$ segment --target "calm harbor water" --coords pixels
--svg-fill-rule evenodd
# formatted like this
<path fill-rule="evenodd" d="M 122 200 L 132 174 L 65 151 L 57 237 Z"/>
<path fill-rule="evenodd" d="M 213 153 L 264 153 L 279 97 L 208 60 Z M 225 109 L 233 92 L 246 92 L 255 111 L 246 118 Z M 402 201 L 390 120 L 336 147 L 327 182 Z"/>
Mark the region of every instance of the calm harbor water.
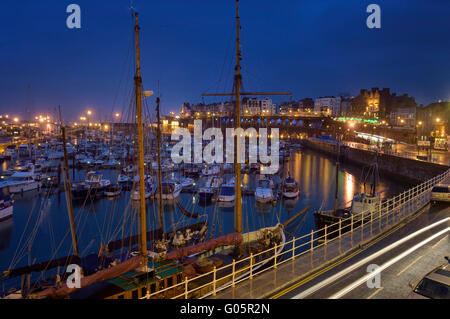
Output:
<path fill-rule="evenodd" d="M 0 271 L 71 254 L 71 240 L 65 195 L 64 193 L 45 195 L 45 188 L 38 191 L 33 191 L 15 195 L 14 212 L 13 218 L 0 222 Z M 286 230 L 289 235 L 301 236 L 315 229 L 313 212 L 319 208 L 330 209 L 334 204 L 335 180 L 335 159 L 307 150 L 291 153 L 290 161 L 283 168 L 285 173 L 289 172 L 300 184 L 301 194 L 297 200 L 279 199 L 275 206 L 271 204 L 263 206 L 257 205 L 253 196 L 243 196 L 243 211 L 244 231 L 275 224 L 279 221 L 284 222 L 310 204 L 311 208 L 306 215 L 302 216 Z M 136 234 L 138 229 L 138 202 L 130 201 L 130 192 L 126 191 L 116 198 L 112 199 L 105 198 L 74 202 L 74 208 L 79 246 L 81 255 L 99 252 L 101 245 L 105 246 L 110 241 Z M 208 219 L 209 233 L 216 236 L 232 232 L 234 221 L 233 207 L 226 207 L 218 202 L 200 206 L 192 193 L 182 193 L 178 199 L 185 209 L 196 212 Z M 363 190 L 362 170 L 358 167 L 341 165 L 339 176 L 339 192 L 340 204 L 351 202 L 354 193 Z M 182 214 L 173 202 L 166 202 L 164 206 L 164 215 L 165 229 L 176 228 L 199 221 L 190 219 Z M 385 190 L 381 197 L 391 197 L 412 185 L 400 185 L 386 176 L 381 175 L 377 190 Z M 148 199 L 147 204 L 147 212 L 148 229 L 157 229 L 157 218 L 156 201 Z M 258 175 L 244 175 L 243 180 L 244 187 L 253 188 Z M 104 177 L 115 181 L 118 172 L 112 170 L 103 170 Z M 72 179 L 79 181 L 84 179 L 85 170 L 76 170 Z M 201 179 L 195 182 L 202 183 Z M 1 167 L 5 169 L 7 164 Z"/>

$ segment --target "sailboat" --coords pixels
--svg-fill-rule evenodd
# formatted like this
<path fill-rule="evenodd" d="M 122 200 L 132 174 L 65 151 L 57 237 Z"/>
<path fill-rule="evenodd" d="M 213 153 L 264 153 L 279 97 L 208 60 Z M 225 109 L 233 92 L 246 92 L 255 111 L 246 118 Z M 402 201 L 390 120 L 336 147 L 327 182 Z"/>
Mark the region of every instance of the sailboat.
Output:
<path fill-rule="evenodd" d="M 367 176 L 364 177 L 364 192 L 360 194 L 355 194 L 349 207 L 345 205 L 342 207 L 338 207 L 338 193 L 339 191 L 338 178 L 340 163 L 340 140 L 336 139 L 337 157 L 336 164 L 335 197 L 334 210 L 319 210 L 314 213 L 317 227 L 321 229 L 325 226 L 335 225 L 329 228 L 329 234 L 334 232 L 334 236 L 336 236 L 337 223 L 341 221 L 341 226 L 347 229 L 349 229 L 344 227 L 350 224 L 352 215 L 356 216 L 359 220 L 366 218 L 366 214 L 369 215 L 373 212 L 377 211 L 381 204 L 382 200 L 380 194 L 386 190 L 376 193 L 376 183 L 378 176 L 378 168 L 377 163 L 370 165 L 368 171 Z M 366 192 L 366 181 L 370 175 L 372 180 L 370 192 Z M 364 212 L 364 216 L 359 215 Z"/>

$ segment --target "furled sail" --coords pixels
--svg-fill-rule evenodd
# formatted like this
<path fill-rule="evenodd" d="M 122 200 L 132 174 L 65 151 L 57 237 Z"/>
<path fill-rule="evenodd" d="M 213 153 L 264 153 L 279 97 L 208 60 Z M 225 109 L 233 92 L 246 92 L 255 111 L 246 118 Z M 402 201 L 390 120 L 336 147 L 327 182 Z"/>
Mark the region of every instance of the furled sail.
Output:
<path fill-rule="evenodd" d="M 190 213 L 192 212 L 187 211 L 179 202 L 175 197 L 174 200 L 176 204 L 183 214 L 188 217 L 191 218 L 195 219 L 199 219 L 200 217 L 200 215 L 196 212 Z"/>
<path fill-rule="evenodd" d="M 101 282 L 112 278 L 117 277 L 134 269 L 142 267 L 145 265 L 145 258 L 142 256 L 137 256 L 129 259 L 115 266 L 99 271 L 92 275 L 82 278 L 80 288 L 69 288 L 65 283 L 61 288 L 57 288 L 53 287 L 49 288 L 37 293 L 30 296 L 32 298 L 40 299 L 49 298 L 66 298 L 69 294 L 98 282 Z"/>
<path fill-rule="evenodd" d="M 233 233 L 226 235 L 203 242 L 196 245 L 186 247 L 176 250 L 170 252 L 165 255 L 165 259 L 172 260 L 176 259 L 180 259 L 187 256 L 205 251 L 213 250 L 218 247 L 235 245 L 236 246 L 241 244 L 243 240 L 243 237 L 241 233 Z"/>

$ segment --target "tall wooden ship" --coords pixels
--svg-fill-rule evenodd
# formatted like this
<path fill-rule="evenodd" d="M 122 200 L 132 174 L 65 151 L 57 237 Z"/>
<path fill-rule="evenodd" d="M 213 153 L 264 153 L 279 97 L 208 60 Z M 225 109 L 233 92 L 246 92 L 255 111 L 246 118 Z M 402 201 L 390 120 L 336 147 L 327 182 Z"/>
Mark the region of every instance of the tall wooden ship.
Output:
<path fill-rule="evenodd" d="M 251 232 L 243 233 L 241 193 L 241 183 L 235 183 L 236 190 L 235 213 L 235 232 L 208 240 L 206 240 L 207 226 L 206 222 L 200 222 L 180 228 L 170 233 L 164 233 L 162 209 L 161 130 L 159 111 L 159 98 L 157 98 L 157 158 L 158 162 L 157 185 L 158 219 L 159 228 L 151 231 L 146 230 L 147 221 L 144 178 L 139 178 L 139 234 L 111 242 L 99 253 L 81 257 L 79 253 L 73 212 L 70 195 L 70 182 L 66 191 L 72 237 L 73 255 L 4 271 L 0 277 L 7 278 L 23 276 L 21 288 L 6 295 L 5 298 L 30 298 L 34 299 L 53 298 L 84 298 L 135 299 L 151 294 L 153 298 L 170 298 L 180 294 L 180 288 L 165 289 L 184 281 L 186 277 L 194 279 L 189 284 L 189 289 L 202 286 L 214 279 L 209 276 L 195 279 L 198 275 L 209 272 L 215 267 L 223 266 L 247 257 L 252 253 L 260 252 L 278 246 L 278 251 L 258 256 L 259 265 L 253 268 L 255 272 L 271 263 L 282 252 L 286 240 L 282 224 L 259 229 Z M 143 95 L 140 59 L 138 14 L 134 12 L 136 56 L 136 68 L 134 82 L 137 122 L 139 176 L 145 176 L 144 165 L 144 130 L 142 108 Z M 66 266 L 70 264 L 78 264 L 82 270 L 81 286 L 72 288 L 67 285 L 66 280 L 70 274 L 66 272 L 49 279 L 42 279 L 30 284 L 30 274 Z M 240 115 L 241 83 L 240 64 L 241 56 L 239 40 L 239 1 L 237 0 L 236 13 L 236 62 L 234 82 L 234 94 L 236 101 L 236 125 L 240 126 Z M 194 298 L 204 296 L 211 293 L 211 285 L 207 285 L 188 297 Z M 241 181 L 241 163 L 236 159 L 234 166 L 236 180 Z M 242 262 L 234 270 L 242 276 L 246 276 L 244 269 L 249 263 Z M 125 242 L 128 247 L 136 247 L 139 249 L 118 253 L 113 253 L 122 247 Z M 68 167 L 66 158 L 66 177 L 69 182 Z M 190 214 L 194 219 L 199 217 L 195 214 Z M 228 279 L 219 282 L 226 285 Z M 151 241 L 151 249 L 147 248 Z"/>

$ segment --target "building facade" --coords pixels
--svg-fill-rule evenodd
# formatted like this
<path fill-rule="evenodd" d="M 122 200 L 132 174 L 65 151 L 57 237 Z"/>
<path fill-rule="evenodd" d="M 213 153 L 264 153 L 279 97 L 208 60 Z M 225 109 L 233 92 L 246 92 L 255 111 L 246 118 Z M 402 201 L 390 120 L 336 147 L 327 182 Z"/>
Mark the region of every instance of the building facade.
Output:
<path fill-rule="evenodd" d="M 377 118 L 386 120 L 390 120 L 390 114 L 397 109 L 402 108 L 416 107 L 417 105 L 414 98 L 405 94 L 398 97 L 395 92 L 391 94 L 389 88 L 384 88 L 381 90 L 375 87 L 370 90 L 362 89 L 357 97 L 354 98 L 351 104 L 351 112 L 353 116 L 358 116 L 368 118 Z"/>
<path fill-rule="evenodd" d="M 417 108 L 415 107 L 407 107 L 405 108 L 398 108 L 390 113 L 390 124 L 394 126 L 401 127 L 414 128 L 416 124 L 416 112 Z"/>
<path fill-rule="evenodd" d="M 332 116 L 338 116 L 340 115 L 341 103 L 341 97 L 329 96 L 325 97 L 320 97 L 315 100 L 314 109 L 315 112 L 320 112 L 325 115 Z"/>

